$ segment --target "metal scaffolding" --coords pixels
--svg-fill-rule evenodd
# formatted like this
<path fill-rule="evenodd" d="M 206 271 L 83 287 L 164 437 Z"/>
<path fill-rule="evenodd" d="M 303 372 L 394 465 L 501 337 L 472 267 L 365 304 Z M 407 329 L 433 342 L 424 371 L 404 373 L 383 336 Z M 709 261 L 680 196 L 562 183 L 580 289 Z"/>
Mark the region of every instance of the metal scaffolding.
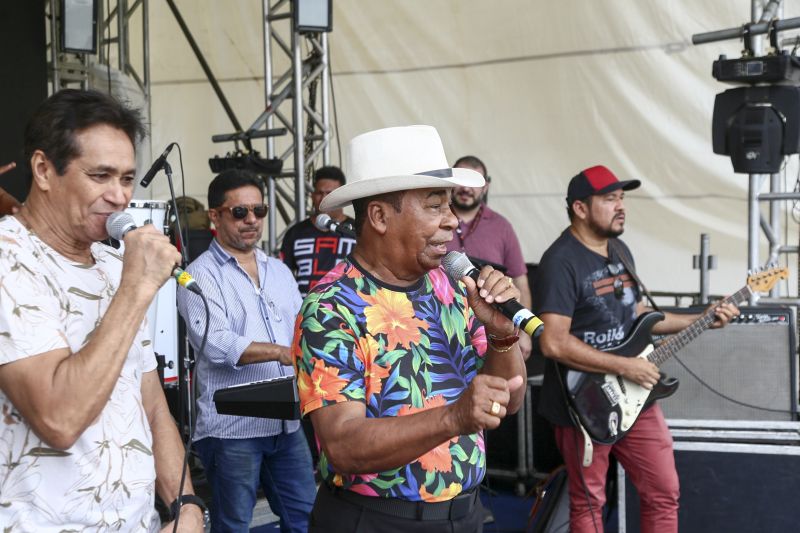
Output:
<path fill-rule="evenodd" d="M 149 116 L 150 94 L 148 0 L 136 0 L 129 4 L 128 0 L 99 0 L 97 4 L 97 26 L 98 42 L 96 54 L 67 52 L 61 49 L 60 39 L 62 18 L 61 8 L 62 2 L 55 0 L 48 0 L 46 14 L 49 40 L 47 47 L 51 87 L 51 93 L 63 88 L 78 86 L 86 90 L 92 86 L 91 65 L 98 64 L 113 68 L 123 75 L 133 80 L 147 102 L 147 115 Z M 133 39 L 129 29 L 132 22 L 140 25 L 141 34 L 139 39 Z M 135 48 L 138 53 L 134 62 L 132 52 Z M 98 82 L 94 82 L 98 89 L 103 89 Z"/>
<path fill-rule="evenodd" d="M 784 184 L 780 173 L 773 174 L 750 174 L 748 193 L 748 269 L 755 271 L 765 264 L 776 264 L 782 255 L 797 254 L 799 249 L 797 245 L 788 245 L 785 241 L 787 236 L 782 235 L 780 226 L 781 204 L 785 202 L 800 199 L 800 193 L 792 193 L 784 191 Z M 747 34 L 751 44 L 753 56 L 760 56 L 765 54 L 764 36 L 769 30 L 770 24 L 777 30 L 800 27 L 800 18 L 779 20 L 783 14 L 783 0 L 751 0 L 751 24 L 743 27 L 710 32 L 693 36 L 694 45 L 728 39 L 743 38 Z M 800 304 L 800 295 L 795 298 L 781 295 L 778 286 L 772 289 L 768 298 L 760 298 L 757 293 L 753 293 L 750 299 L 750 304 L 755 305 L 759 303 L 782 303 L 794 305 Z M 769 255 L 766 261 L 762 261 L 759 254 L 760 238 L 762 232 L 769 246 Z M 764 193 L 760 191 L 768 180 L 769 192 Z M 761 207 L 762 202 L 768 203 L 768 212 L 764 213 Z M 770 50 L 769 53 L 777 53 L 779 50 Z"/>
<path fill-rule="evenodd" d="M 325 165 L 330 163 L 330 136 L 329 97 L 330 91 L 328 33 L 299 34 L 292 25 L 292 10 L 296 2 L 285 0 L 263 0 L 264 35 L 265 111 L 256 119 L 251 129 L 261 128 L 264 124 L 268 130 L 275 128 L 277 122 L 288 130 L 288 135 L 280 139 L 268 136 L 266 144 L 268 158 L 276 157 L 293 165 L 288 169 L 285 164 L 279 179 L 267 177 L 267 192 L 269 205 L 277 207 L 269 211 L 268 245 L 270 251 L 275 251 L 277 243 L 277 211 L 281 212 L 285 223 L 302 221 L 306 216 L 307 188 L 316 165 L 320 162 Z M 292 205 L 294 216 L 290 217 L 284 204 Z M 308 47 L 304 58 L 302 49 L 304 42 Z M 281 64 L 287 67 L 279 72 Z"/>

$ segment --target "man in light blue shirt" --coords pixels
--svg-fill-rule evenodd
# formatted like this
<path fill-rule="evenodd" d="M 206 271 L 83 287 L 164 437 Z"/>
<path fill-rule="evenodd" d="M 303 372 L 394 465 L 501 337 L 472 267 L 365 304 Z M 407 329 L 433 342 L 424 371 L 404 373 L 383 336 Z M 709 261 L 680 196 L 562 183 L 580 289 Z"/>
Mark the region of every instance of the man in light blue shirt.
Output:
<path fill-rule="evenodd" d="M 214 391 L 234 385 L 294 374 L 290 352 L 295 318 L 302 302 L 291 271 L 281 262 L 268 256 L 258 247 L 267 210 L 259 181 L 246 171 L 232 170 L 221 173 L 210 184 L 208 194 L 209 216 L 218 232 L 209 249 L 188 266 L 188 270 L 203 290 L 210 307 L 210 322 L 206 347 L 203 353 L 198 353 L 196 377 L 199 391 L 194 446 L 204 466 L 213 491 L 211 515 L 212 531 L 248 531 L 260 482 L 272 510 L 280 517 L 281 531 L 307 531 L 308 518 L 316 493 L 309 449 L 298 422 L 217 414 L 213 401 Z M 179 312 L 186 322 L 192 347 L 198 350 L 205 330 L 206 315 L 201 299 L 188 291 L 179 291 Z"/>

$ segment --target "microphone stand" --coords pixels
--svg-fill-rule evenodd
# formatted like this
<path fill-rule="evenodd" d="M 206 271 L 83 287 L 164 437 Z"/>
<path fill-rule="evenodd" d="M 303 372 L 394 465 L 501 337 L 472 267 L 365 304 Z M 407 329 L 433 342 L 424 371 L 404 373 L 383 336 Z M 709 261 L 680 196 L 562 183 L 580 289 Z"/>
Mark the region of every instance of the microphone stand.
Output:
<path fill-rule="evenodd" d="M 184 434 L 188 440 L 191 436 L 191 429 L 193 425 L 194 398 L 192 397 L 191 376 L 194 365 L 194 360 L 191 356 L 191 350 L 188 339 L 188 331 L 185 331 L 183 337 L 183 357 L 182 364 L 179 364 L 179 373 L 183 373 L 179 378 L 180 385 L 184 389 L 179 401 L 181 414 L 185 417 L 186 425 Z M 181 268 L 185 269 L 188 264 L 188 230 L 184 233 L 181 217 L 182 213 L 178 211 L 172 175 L 172 168 L 168 162 L 164 160 L 163 169 L 167 178 L 171 199 L 172 209 L 175 214 L 182 261 Z"/>

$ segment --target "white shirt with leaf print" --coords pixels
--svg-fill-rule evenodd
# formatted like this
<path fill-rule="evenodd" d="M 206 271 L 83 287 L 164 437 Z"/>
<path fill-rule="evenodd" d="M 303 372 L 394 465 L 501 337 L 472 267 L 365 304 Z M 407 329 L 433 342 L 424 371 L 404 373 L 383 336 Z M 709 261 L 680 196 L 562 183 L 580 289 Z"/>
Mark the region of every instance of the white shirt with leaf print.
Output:
<path fill-rule="evenodd" d="M 148 531 L 158 527 L 158 518 L 153 506 L 155 472 L 151 433 L 141 398 L 142 373 L 156 369 L 156 361 L 144 322 L 139 329 L 113 392 L 100 415 L 68 450 L 53 450 L 38 438 L 0 389 L 0 529 L 16 532 L 97 531 Z M 98 243 L 91 247 L 95 265 L 77 264 L 63 257 L 22 226 L 15 217 L 0 218 L 0 365 L 65 347 L 75 353 L 86 344 L 105 313 L 118 286 L 122 268 L 122 257 L 112 248 Z M 83 383 L 84 390 L 92 389 L 94 378 L 87 374 Z M 73 393 L 79 396 L 84 391 L 77 389 Z"/>

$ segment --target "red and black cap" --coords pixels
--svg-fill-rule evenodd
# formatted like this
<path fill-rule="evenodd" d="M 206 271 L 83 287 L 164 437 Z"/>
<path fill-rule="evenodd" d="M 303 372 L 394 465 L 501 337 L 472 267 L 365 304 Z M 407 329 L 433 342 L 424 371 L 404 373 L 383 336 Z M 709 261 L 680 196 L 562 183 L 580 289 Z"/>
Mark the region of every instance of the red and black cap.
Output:
<path fill-rule="evenodd" d="M 605 194 L 619 189 L 630 190 L 638 188 L 642 183 L 638 180 L 632 180 L 620 181 L 609 169 L 601 165 L 585 169 L 572 178 L 569 184 L 567 194 L 567 204 L 571 206 L 575 200 L 583 200 L 589 196 Z"/>

